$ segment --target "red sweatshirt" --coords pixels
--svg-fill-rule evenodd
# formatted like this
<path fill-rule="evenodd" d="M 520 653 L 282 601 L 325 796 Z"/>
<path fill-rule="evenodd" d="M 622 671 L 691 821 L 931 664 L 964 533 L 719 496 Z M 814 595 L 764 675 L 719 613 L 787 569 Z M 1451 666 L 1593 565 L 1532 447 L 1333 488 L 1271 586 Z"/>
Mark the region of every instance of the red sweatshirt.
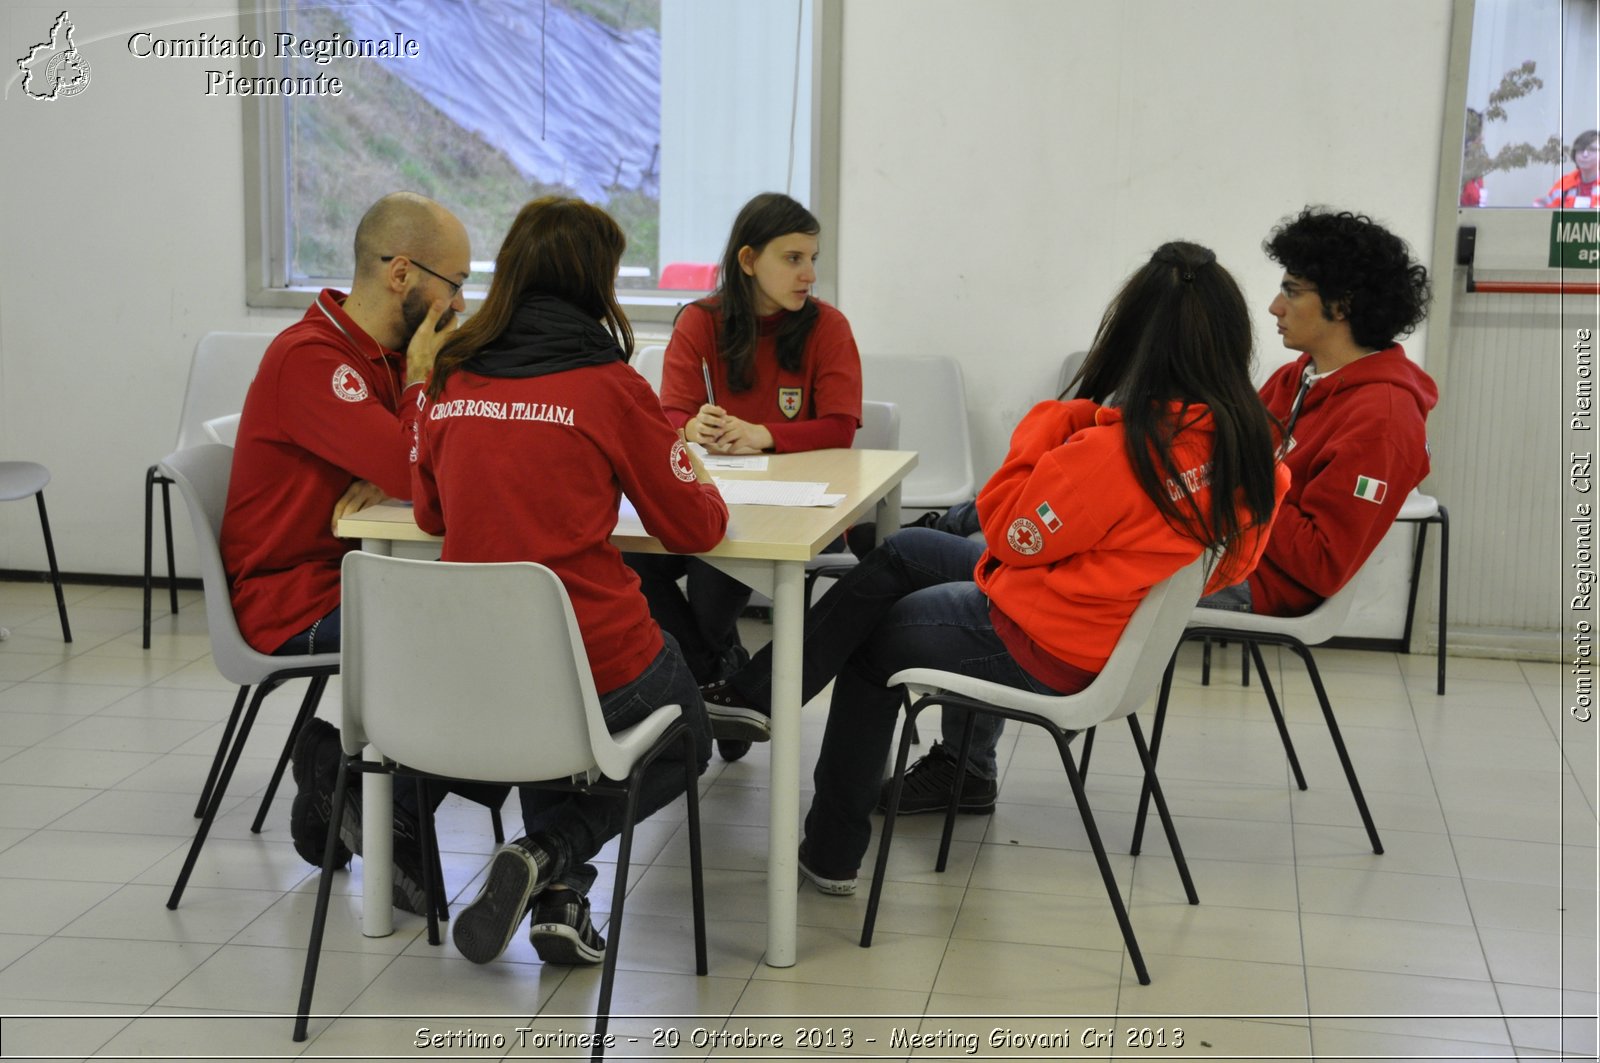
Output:
<path fill-rule="evenodd" d="M 1009 454 L 976 498 L 980 521 L 988 547 L 977 564 L 973 577 L 1001 613 L 1043 650 L 1074 667 L 1096 674 L 1104 665 L 1138 604 L 1152 586 L 1199 556 L 1202 544 L 1172 528 L 1139 486 L 1127 457 L 1121 410 L 1079 399 L 1041 402 L 1025 416 L 1013 433 Z M 1190 406 L 1175 444 L 1174 462 L 1202 511 L 1208 511 L 1212 418 L 1204 407 Z M 1242 580 L 1259 557 L 1269 526 L 1250 528 L 1211 573 L 1208 592 Z M 1288 471 L 1278 465 L 1274 495 L 1280 499 L 1288 488 Z M 1008 626 L 997 623 L 1004 640 Z"/>
<path fill-rule="evenodd" d="M 1390 527 L 1407 495 L 1429 472 L 1425 417 L 1439 397 L 1435 383 L 1396 345 L 1364 357 L 1315 381 L 1305 395 L 1286 460 L 1293 479 L 1259 567 L 1250 577 L 1254 612 L 1265 615 L 1302 616 L 1345 585 L 1361 567 Z M 1311 355 L 1303 355 L 1295 362 L 1278 369 L 1260 391 L 1263 400 L 1276 418 L 1286 420 Z"/>
<path fill-rule="evenodd" d="M 609 541 L 623 493 L 634 503 L 645 529 L 675 553 L 710 550 L 724 535 L 729 513 L 714 485 L 697 483 L 678 433 L 668 424 L 648 383 L 621 361 L 525 378 L 484 377 L 462 370 L 449 377 L 439 398 L 423 407 L 413 479 L 416 523 L 427 532 L 444 535 L 443 560 L 466 562 L 536 561 L 555 570 L 569 593 L 598 691 L 604 694 L 636 679 L 662 649 L 662 636 L 639 589 L 639 580 Z"/>
<path fill-rule="evenodd" d="M 736 393 L 730 388 L 717 346 L 717 316 L 703 303 L 689 304 L 680 314 L 665 355 L 660 400 L 674 426 L 686 424 L 707 400 L 701 360 L 710 368 L 716 404 L 741 420 L 766 427 L 773 435 L 775 453 L 849 447 L 860 421 L 862 393 L 860 356 L 846 318 L 833 306 L 814 299 L 819 312 L 805 345 L 800 370 L 791 374 L 778 367 L 775 331 L 788 312 L 782 311 L 759 321 L 752 388 Z"/>
<path fill-rule="evenodd" d="M 221 537 L 222 560 L 232 583 L 232 601 L 242 636 L 256 649 L 268 654 L 340 604 L 340 560 L 356 543 L 334 537 L 330 525 L 334 505 L 355 479 L 370 481 L 392 497 L 410 498 L 409 456 L 418 384 L 402 393 L 404 354 L 384 349 L 344 314 L 342 292 L 324 290 L 302 319 L 279 334 L 267 350 L 246 397 L 239 425 Z"/>

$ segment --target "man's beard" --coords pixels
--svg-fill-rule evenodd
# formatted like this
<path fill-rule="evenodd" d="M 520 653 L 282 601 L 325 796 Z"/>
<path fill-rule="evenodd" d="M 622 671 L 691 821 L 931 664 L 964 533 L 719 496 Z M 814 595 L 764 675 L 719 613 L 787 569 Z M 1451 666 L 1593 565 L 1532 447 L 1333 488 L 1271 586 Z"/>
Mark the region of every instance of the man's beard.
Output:
<path fill-rule="evenodd" d="M 404 297 L 401 308 L 404 332 L 403 340 L 407 343 L 423 323 L 431 306 L 430 301 L 423 298 L 418 288 L 412 288 Z M 452 306 L 442 314 L 436 326 L 436 331 L 444 331 L 455 318 L 455 311 Z"/>

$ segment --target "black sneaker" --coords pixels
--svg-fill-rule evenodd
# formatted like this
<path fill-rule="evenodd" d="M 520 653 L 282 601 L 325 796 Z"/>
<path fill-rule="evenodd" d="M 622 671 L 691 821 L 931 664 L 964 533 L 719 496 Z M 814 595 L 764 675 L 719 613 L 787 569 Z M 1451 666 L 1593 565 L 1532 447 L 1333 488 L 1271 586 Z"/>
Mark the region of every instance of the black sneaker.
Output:
<path fill-rule="evenodd" d="M 408 812 L 396 804 L 393 810 L 393 837 L 392 848 L 393 866 L 391 899 L 393 906 L 412 914 L 427 915 L 427 898 L 424 886 L 422 849 L 419 826 Z M 339 829 L 339 839 L 349 851 L 357 855 L 362 853 L 363 826 L 361 776 L 350 776 L 344 810 Z"/>
<path fill-rule="evenodd" d="M 592 925 L 588 898 L 578 891 L 549 889 L 540 894 L 534 903 L 530 935 L 530 942 L 544 963 L 562 965 L 590 965 L 602 963 L 605 957 L 606 943 Z"/>
<path fill-rule="evenodd" d="M 477 896 L 455 919 L 452 934 L 455 945 L 462 955 L 474 963 L 490 963 L 506 950 L 528 910 L 530 900 L 548 884 L 554 873 L 554 858 L 529 839 L 523 838 L 503 845 L 493 853 L 483 887 Z"/>
<path fill-rule="evenodd" d="M 808 840 L 802 840 L 798 852 L 798 864 L 801 875 L 808 880 L 823 894 L 831 896 L 850 896 L 856 892 L 857 886 L 858 869 L 842 870 L 824 868 L 813 861 L 808 854 Z"/>
<path fill-rule="evenodd" d="M 714 739 L 751 742 L 770 742 L 770 718 L 767 714 L 741 704 L 743 700 L 725 679 L 700 687 Z"/>
<path fill-rule="evenodd" d="M 942 811 L 946 809 L 957 770 L 954 756 L 941 744 L 937 743 L 906 771 L 898 811 L 899 816 Z M 956 811 L 965 814 L 992 814 L 995 808 L 998 788 L 996 780 L 984 778 L 969 770 L 962 771 L 961 793 Z M 892 784 L 891 778 L 882 784 L 877 808 L 879 812 L 887 813 Z"/>
<path fill-rule="evenodd" d="M 338 729 L 323 719 L 312 717 L 303 724 L 291 752 L 291 770 L 298 791 L 292 803 L 289 823 L 291 838 L 296 852 L 310 864 L 321 867 L 331 819 L 332 800 L 337 779 L 339 763 L 343 755 Z M 348 866 L 352 852 L 340 843 L 335 849 L 335 867 Z"/>

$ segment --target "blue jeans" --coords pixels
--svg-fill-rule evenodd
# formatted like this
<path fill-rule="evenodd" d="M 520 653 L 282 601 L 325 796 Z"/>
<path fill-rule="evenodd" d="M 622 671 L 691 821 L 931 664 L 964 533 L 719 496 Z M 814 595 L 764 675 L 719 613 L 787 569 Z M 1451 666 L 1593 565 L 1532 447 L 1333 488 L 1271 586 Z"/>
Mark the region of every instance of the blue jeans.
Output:
<path fill-rule="evenodd" d="M 625 801 L 619 797 L 518 788 L 526 835 L 556 857 L 555 881 L 586 893 L 597 874 L 590 861 L 623 827 L 626 809 Z M 671 635 L 664 632 L 665 646 L 635 681 L 600 695 L 601 709 L 609 730 L 614 733 L 639 723 L 662 705 L 677 703 L 695 740 L 696 774 L 703 773 L 709 761 L 711 745 L 710 727 L 698 686 Z M 642 820 L 684 793 L 683 746 L 675 741 L 644 770 L 637 815 Z"/>
<path fill-rule="evenodd" d="M 710 683 L 721 677 L 722 662 L 728 650 L 739 643 L 737 622 L 752 593 L 749 587 L 698 558 L 688 556 L 624 553 L 623 560 L 639 575 L 642 592 L 655 622 L 676 640 L 689 667 L 699 684 Z M 677 579 L 687 576 L 687 594 L 678 587 Z"/>
<path fill-rule="evenodd" d="M 988 599 L 970 579 L 982 544 L 927 528 L 908 528 L 893 535 L 844 576 L 813 606 L 806 627 L 802 664 L 803 699 L 810 700 L 833 678 L 835 682 L 825 733 L 814 774 L 815 796 L 805 824 L 809 853 L 820 866 L 842 869 L 858 868 L 871 836 L 870 817 L 878 798 L 885 763 L 903 700 L 901 688 L 887 685 L 890 676 L 905 668 L 926 667 L 958 672 L 1037 693 L 1058 693 L 1030 676 L 1017 664 L 992 627 Z M 967 769 L 991 779 L 997 775 L 995 750 L 1005 722 L 999 717 L 979 716 Z M 731 682 L 751 707 L 770 708 L 771 662 L 768 648 Z M 963 710 L 944 709 L 941 725 L 946 745 L 954 752 L 968 716 Z"/>
<path fill-rule="evenodd" d="M 974 499 L 955 504 L 939 517 L 932 526 L 937 530 L 951 534 L 965 537 L 981 531 L 981 529 Z"/>
<path fill-rule="evenodd" d="M 1237 584 L 1223 588 L 1198 600 L 1198 607 L 1248 613 L 1253 612 L 1253 595 L 1248 581 L 1242 581 Z"/>
<path fill-rule="evenodd" d="M 336 652 L 341 648 L 341 606 L 336 606 L 328 614 L 314 622 L 305 630 L 292 637 L 273 652 L 273 656 L 290 655 L 305 655 Z"/>

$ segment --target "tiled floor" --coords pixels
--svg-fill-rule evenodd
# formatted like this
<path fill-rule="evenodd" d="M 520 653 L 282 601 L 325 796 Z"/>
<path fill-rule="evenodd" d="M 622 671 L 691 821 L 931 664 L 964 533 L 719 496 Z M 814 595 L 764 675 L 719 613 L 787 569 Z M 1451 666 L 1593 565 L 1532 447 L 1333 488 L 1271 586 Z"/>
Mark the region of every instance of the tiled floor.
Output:
<path fill-rule="evenodd" d="M 765 748 L 732 765 L 715 758 L 703 781 L 711 971 L 693 976 L 681 802 L 642 827 L 618 974 L 611 1058 L 1194 1059 L 1596 1058 L 1596 724 L 1579 725 L 1564 712 L 1560 665 L 1453 659 L 1448 697 L 1434 696 L 1432 658 L 1331 651 L 1319 655 L 1388 852 L 1370 853 L 1304 674 L 1292 660 L 1275 663 L 1311 790 L 1295 792 L 1258 688 L 1240 688 L 1232 649 L 1204 689 L 1191 659 L 1182 670 L 1160 768 L 1203 903 L 1188 907 L 1159 834 L 1138 860 L 1125 855 L 1138 789 L 1126 730 L 1107 730 L 1095 749 L 1088 789 L 1154 980 L 1140 987 L 1127 959 L 1051 748 L 1038 734 L 1007 731 L 1001 806 L 993 817 L 963 817 L 948 872 L 932 873 L 937 823 L 909 818 L 897 838 L 874 947 L 856 945 L 865 901 L 800 892 L 800 963 L 785 970 L 764 966 Z M 589 1030 L 598 972 L 542 967 L 524 938 L 501 961 L 480 968 L 426 942 L 421 919 L 399 913 L 394 936 L 368 940 L 358 933 L 359 865 L 339 877 L 308 1043 L 289 1039 L 316 879 L 287 842 L 287 791 L 258 837 L 247 828 L 293 710 L 293 690 L 272 696 L 180 910 L 163 907 L 193 830 L 192 807 L 232 695 L 210 663 L 199 596 L 158 623 L 154 648 L 141 650 L 136 590 L 70 587 L 74 645 L 63 647 L 47 587 L 0 583 L 0 747 L 0 1051 L 7 1057 L 328 1058 L 582 1058 L 568 1043 Z M 491 842 L 482 808 L 450 802 L 440 818 L 450 892 L 470 897 Z M 807 779 L 825 708 L 806 709 Z M 424 1048 L 418 1029 L 471 1036 Z M 611 905 L 604 867 L 596 911 Z M 337 720 L 337 682 L 321 713 Z"/>

